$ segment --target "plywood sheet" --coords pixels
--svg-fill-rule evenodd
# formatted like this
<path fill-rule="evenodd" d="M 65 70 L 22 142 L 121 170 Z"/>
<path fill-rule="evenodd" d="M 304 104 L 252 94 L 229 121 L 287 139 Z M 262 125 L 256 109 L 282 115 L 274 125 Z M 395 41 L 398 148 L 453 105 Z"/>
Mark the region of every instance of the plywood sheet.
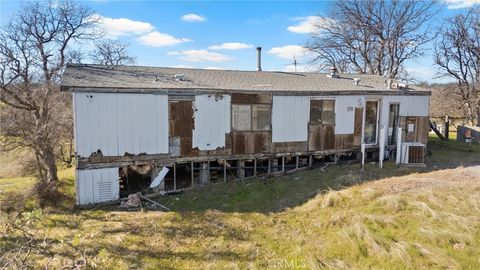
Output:
<path fill-rule="evenodd" d="M 270 137 L 270 132 L 231 132 L 232 144 L 232 154 L 245 154 L 264 153 L 269 151 Z"/>
<path fill-rule="evenodd" d="M 170 131 L 170 138 L 180 138 L 180 156 L 192 156 L 192 144 L 193 124 L 193 114 L 192 101 L 169 101 L 169 113 L 170 117 L 169 121 Z"/>
<path fill-rule="evenodd" d="M 308 143 L 305 141 L 300 141 L 298 142 L 281 142 L 273 143 L 272 146 L 272 152 L 279 153 L 285 152 L 289 153 L 294 152 L 304 152 L 308 150 Z"/>
<path fill-rule="evenodd" d="M 353 146 L 354 135 L 352 134 L 335 134 L 335 149 L 339 150 L 346 149 L 351 149 Z"/>

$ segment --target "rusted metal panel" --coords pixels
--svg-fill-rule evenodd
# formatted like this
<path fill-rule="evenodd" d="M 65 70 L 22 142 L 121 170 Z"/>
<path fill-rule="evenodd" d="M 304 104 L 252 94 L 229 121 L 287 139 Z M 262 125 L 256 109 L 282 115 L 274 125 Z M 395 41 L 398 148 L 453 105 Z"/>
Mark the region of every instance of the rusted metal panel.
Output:
<path fill-rule="evenodd" d="M 247 133 L 245 132 L 233 132 L 231 133 L 232 143 L 232 153 L 235 154 L 243 154 L 248 153 L 247 150 L 248 148 L 246 144 L 245 143 L 246 139 L 245 138 Z"/>
<path fill-rule="evenodd" d="M 231 132 L 232 142 L 232 154 L 247 154 L 260 153 L 264 153 L 269 151 L 270 137 L 270 132 Z"/>
<path fill-rule="evenodd" d="M 169 101 L 169 111 L 170 119 L 169 123 L 170 127 L 170 138 L 180 137 L 180 156 L 192 156 L 192 143 L 193 121 L 193 114 L 192 101 Z"/>
<path fill-rule="evenodd" d="M 301 141 L 297 142 L 282 142 L 272 143 L 272 152 L 276 153 L 289 152 L 304 152 L 308 150 L 308 143 L 305 141 Z"/>
<path fill-rule="evenodd" d="M 272 100 L 272 96 L 269 92 L 269 94 L 248 94 L 232 93 L 231 100 L 232 104 L 271 104 Z"/>
<path fill-rule="evenodd" d="M 361 142 L 362 132 L 363 112 L 363 108 L 362 107 L 359 107 L 355 108 L 355 113 L 354 128 L 353 145 L 356 146 L 360 146 Z"/>
<path fill-rule="evenodd" d="M 335 149 L 339 149 L 337 150 L 344 149 L 349 149 L 353 147 L 354 135 L 352 134 L 335 134 Z"/>
<path fill-rule="evenodd" d="M 253 133 L 254 147 L 254 152 L 252 153 L 264 153 L 269 151 L 271 149 L 269 148 L 270 142 L 270 132 L 255 132 Z"/>

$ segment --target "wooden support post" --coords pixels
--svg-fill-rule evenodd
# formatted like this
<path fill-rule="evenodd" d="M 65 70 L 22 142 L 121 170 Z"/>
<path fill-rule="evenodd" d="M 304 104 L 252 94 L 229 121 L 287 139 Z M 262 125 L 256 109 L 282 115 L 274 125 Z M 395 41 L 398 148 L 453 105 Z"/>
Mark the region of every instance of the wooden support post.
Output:
<path fill-rule="evenodd" d="M 177 186 L 176 175 L 176 165 L 174 162 L 173 166 L 174 180 L 174 190 L 177 190 Z"/>
<path fill-rule="evenodd" d="M 311 168 L 313 163 L 313 157 L 311 154 L 309 157 L 309 168 Z"/>
<path fill-rule="evenodd" d="M 224 160 L 224 165 L 223 172 L 224 182 L 228 181 L 227 180 L 227 168 L 226 164 L 227 162 L 228 161 Z"/>
<path fill-rule="evenodd" d="M 285 172 L 285 156 L 282 156 L 282 172 Z"/>
<path fill-rule="evenodd" d="M 296 169 L 300 168 L 299 167 L 299 157 L 300 156 L 296 155 Z"/>
<path fill-rule="evenodd" d="M 193 161 L 190 162 L 191 168 L 191 186 L 193 189 L 194 185 L 194 168 Z"/>
<path fill-rule="evenodd" d="M 258 175 L 257 174 L 257 160 L 258 159 L 254 158 L 254 176 Z"/>

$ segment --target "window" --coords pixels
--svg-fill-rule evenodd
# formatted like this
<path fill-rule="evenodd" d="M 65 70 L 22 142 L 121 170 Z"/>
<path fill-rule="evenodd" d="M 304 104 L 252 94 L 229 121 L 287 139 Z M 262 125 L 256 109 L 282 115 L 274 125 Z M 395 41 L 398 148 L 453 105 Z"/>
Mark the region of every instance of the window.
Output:
<path fill-rule="evenodd" d="M 331 124 L 331 125 L 335 124 L 335 111 L 334 113 L 335 105 L 335 101 L 333 100 L 311 100 L 310 107 L 310 123 L 313 124 L 322 124 L 326 125 Z"/>
<path fill-rule="evenodd" d="M 366 103 L 365 120 L 365 124 L 364 143 L 367 144 L 376 144 L 377 138 L 377 128 L 378 106 L 378 101 L 367 101 Z"/>
<path fill-rule="evenodd" d="M 232 126 L 233 130 L 238 131 L 270 131 L 271 112 L 270 105 L 261 105 L 253 104 L 255 105 L 239 104 L 232 104 Z"/>
<path fill-rule="evenodd" d="M 268 105 L 252 105 L 252 130 L 265 131 L 271 130 L 270 129 L 270 106 Z"/>

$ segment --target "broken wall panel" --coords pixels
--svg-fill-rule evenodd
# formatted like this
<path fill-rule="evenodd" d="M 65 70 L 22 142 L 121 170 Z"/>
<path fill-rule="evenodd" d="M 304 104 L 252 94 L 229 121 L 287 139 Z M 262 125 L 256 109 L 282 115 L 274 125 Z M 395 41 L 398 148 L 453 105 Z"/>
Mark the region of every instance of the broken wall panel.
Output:
<path fill-rule="evenodd" d="M 159 154 L 168 153 L 168 99 L 166 95 L 149 94 L 115 93 L 104 93 L 74 92 L 75 125 L 75 142 L 77 156 L 88 157 L 93 153 L 100 150 L 103 156 L 122 156 L 126 153 L 133 154 Z"/>
<path fill-rule="evenodd" d="M 177 142 L 178 138 L 180 143 L 179 147 L 180 149 L 180 156 L 192 156 L 192 149 L 193 121 L 193 107 L 192 101 L 169 101 L 169 114 L 170 122 L 169 120 L 170 142 Z"/>
<path fill-rule="evenodd" d="M 202 150 L 214 150 L 218 148 L 225 148 L 226 144 L 226 134 L 230 132 L 230 95 L 212 95 L 196 95 L 194 106 L 195 109 L 194 114 L 193 147 Z"/>

